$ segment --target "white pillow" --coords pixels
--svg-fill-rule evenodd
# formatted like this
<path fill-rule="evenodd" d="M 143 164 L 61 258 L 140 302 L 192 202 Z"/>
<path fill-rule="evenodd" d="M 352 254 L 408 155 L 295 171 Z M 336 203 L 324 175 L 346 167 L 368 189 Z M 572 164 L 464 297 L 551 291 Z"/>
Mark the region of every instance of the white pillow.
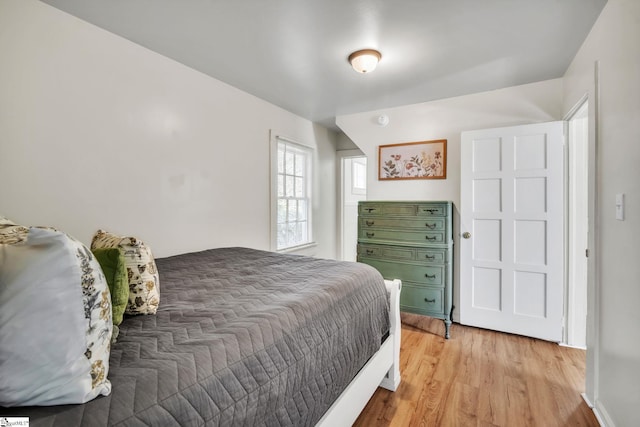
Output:
<path fill-rule="evenodd" d="M 75 404 L 84 403 L 100 395 L 109 395 L 112 386 L 107 378 L 112 327 L 109 288 L 100 267 L 88 248 L 64 233 L 53 229 L 30 227 L 24 227 L 23 239 L 16 239 L 16 229 L 6 224 L 0 228 L 0 406 L 17 406 Z"/>

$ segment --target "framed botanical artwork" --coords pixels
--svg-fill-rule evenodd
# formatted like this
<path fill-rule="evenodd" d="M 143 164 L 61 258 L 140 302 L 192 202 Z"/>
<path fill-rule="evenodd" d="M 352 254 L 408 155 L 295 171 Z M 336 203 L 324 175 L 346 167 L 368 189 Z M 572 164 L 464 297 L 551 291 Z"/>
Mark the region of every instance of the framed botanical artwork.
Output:
<path fill-rule="evenodd" d="M 446 179 L 446 155 L 447 139 L 384 145 L 379 146 L 378 155 L 378 162 L 379 180 L 436 179 Z"/>

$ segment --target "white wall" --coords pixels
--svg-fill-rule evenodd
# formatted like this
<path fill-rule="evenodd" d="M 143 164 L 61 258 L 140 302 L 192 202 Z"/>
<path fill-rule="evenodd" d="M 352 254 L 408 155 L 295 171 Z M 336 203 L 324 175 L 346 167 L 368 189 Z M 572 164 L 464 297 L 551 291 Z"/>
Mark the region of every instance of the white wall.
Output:
<path fill-rule="evenodd" d="M 407 200 L 429 199 L 438 200 L 450 200 L 459 205 L 460 183 L 460 135 L 462 131 L 548 121 L 561 119 L 562 99 L 562 79 L 547 81 L 476 94 L 370 112 L 338 116 L 336 122 L 341 129 L 369 158 L 368 199 Z M 447 139 L 447 180 L 377 181 L 377 149 L 378 145 L 415 141 Z M 389 116 L 389 124 L 385 127 L 380 127 L 375 119 L 382 114 Z"/>
<path fill-rule="evenodd" d="M 367 200 L 451 200 L 454 204 L 454 266 L 459 264 L 459 244 L 460 162 L 460 135 L 462 131 L 558 120 L 562 119 L 562 78 L 487 92 L 383 110 L 340 116 L 335 121 L 343 131 L 368 157 Z M 447 180 L 379 181 L 377 171 L 378 165 L 377 150 L 379 145 L 447 138 Z M 454 276 L 454 305 L 459 308 L 459 276 L 456 272 Z M 385 127 L 378 126 L 376 118 L 382 114 L 389 116 L 389 124 Z M 458 321 L 459 313 L 454 309 L 454 320 Z"/>
<path fill-rule="evenodd" d="M 597 122 L 597 133 L 595 127 L 591 129 L 591 141 L 597 140 L 597 173 L 593 175 L 597 192 L 595 211 L 597 224 L 593 234 L 598 243 L 592 252 L 594 256 L 595 277 L 589 292 L 588 334 L 587 341 L 587 395 L 606 425 L 626 426 L 637 425 L 640 399 L 640 309 L 640 271 L 638 238 L 640 234 L 640 88 L 640 2 L 636 0 L 609 0 L 588 37 L 571 64 L 564 78 L 564 111 L 568 112 L 584 94 L 588 93 L 590 101 L 590 122 Z M 616 193 L 624 193 L 626 204 L 625 221 L 615 220 L 615 197 Z M 598 62 L 599 98 L 595 96 L 594 61 Z"/>
<path fill-rule="evenodd" d="M 336 133 L 286 111 L 35 0 L 1 0 L 0 13 L 0 212 L 20 223 L 57 226 L 87 243 L 98 228 L 139 236 L 151 246 L 157 256 L 231 245 L 268 249 L 270 240 L 269 173 L 269 129 L 316 147 L 318 160 L 315 169 L 318 184 L 314 215 L 319 256 L 334 257 L 336 244 Z"/>
<path fill-rule="evenodd" d="M 340 132 L 338 134 L 337 146 L 337 150 L 340 151 L 352 150 L 356 149 L 357 150 L 358 148 L 344 133 Z"/>

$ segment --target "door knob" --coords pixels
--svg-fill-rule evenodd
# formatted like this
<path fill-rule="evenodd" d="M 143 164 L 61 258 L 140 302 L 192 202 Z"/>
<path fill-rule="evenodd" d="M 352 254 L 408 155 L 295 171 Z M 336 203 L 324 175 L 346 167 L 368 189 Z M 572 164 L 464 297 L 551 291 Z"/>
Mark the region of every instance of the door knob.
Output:
<path fill-rule="evenodd" d="M 462 235 L 463 238 L 465 239 L 469 239 L 471 237 L 471 233 L 469 232 L 464 232 Z"/>

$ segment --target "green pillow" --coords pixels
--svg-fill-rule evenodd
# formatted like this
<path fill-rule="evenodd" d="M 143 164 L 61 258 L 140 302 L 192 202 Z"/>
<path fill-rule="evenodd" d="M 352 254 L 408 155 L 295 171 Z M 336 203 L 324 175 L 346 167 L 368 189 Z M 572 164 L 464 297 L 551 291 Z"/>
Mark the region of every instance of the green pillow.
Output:
<path fill-rule="evenodd" d="M 127 272 L 124 257 L 119 249 L 115 248 L 95 249 L 92 252 L 100 265 L 106 278 L 111 295 L 113 324 L 118 325 L 122 322 L 124 313 L 129 299 L 129 285 Z"/>

